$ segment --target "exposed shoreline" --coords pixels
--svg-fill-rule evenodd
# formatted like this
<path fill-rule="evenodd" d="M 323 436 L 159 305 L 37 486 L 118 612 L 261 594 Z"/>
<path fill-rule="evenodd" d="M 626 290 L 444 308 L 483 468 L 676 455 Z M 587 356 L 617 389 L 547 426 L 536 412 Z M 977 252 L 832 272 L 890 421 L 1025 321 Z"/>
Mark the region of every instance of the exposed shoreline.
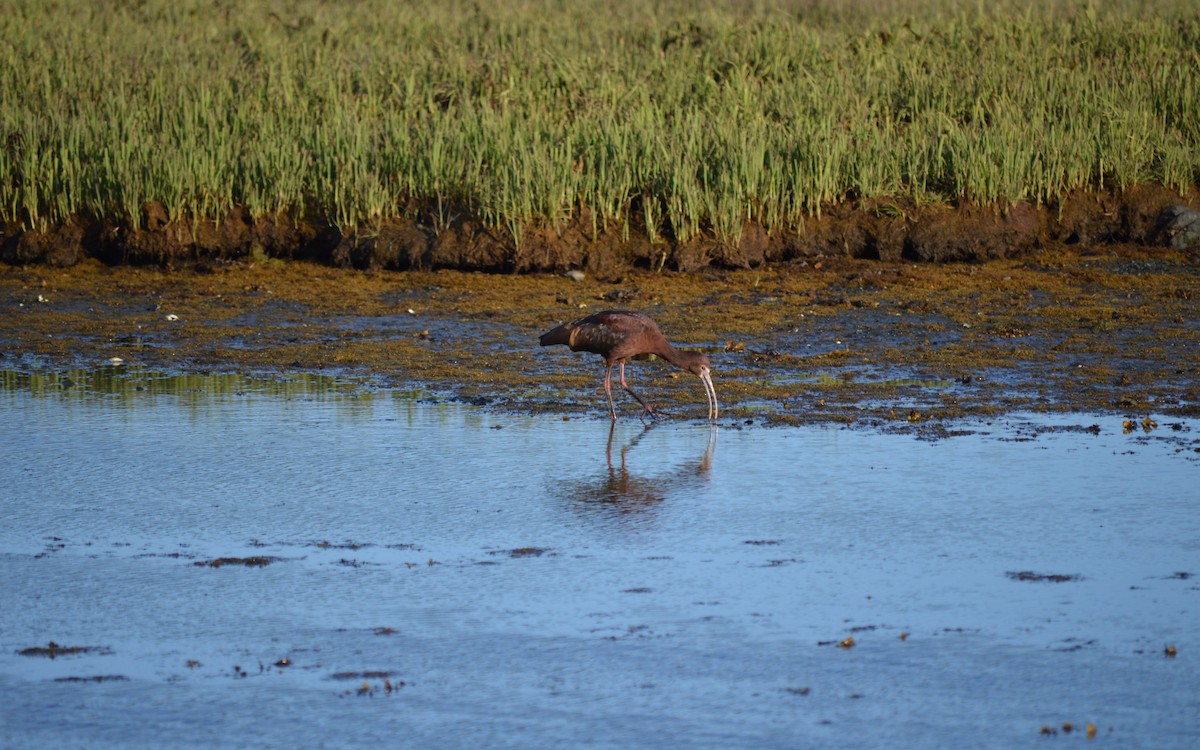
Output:
<path fill-rule="evenodd" d="M 1200 293 L 1200 255 L 1180 250 L 1113 245 L 1050 250 L 984 263 L 915 263 L 829 255 L 743 270 L 709 269 L 702 273 L 633 271 L 575 281 L 561 274 L 493 274 L 456 271 L 353 271 L 302 261 L 234 261 L 179 271 L 84 262 L 68 268 L 0 266 L 0 369 L 64 378 L 69 370 L 102 367 L 112 359 L 169 373 L 233 372 L 285 380 L 300 372 L 369 379 L 384 388 L 409 389 L 505 411 L 607 417 L 599 358 L 538 348 L 536 335 L 567 319 L 606 308 L 638 308 L 654 316 L 677 347 L 702 349 L 712 357 L 723 422 L 777 424 L 828 422 L 938 434 L 959 419 L 1011 413 L 1093 413 L 1137 420 L 1200 416 L 1200 333 L 1195 312 Z M 704 401 L 699 381 L 657 362 L 638 363 L 628 373 L 641 394 L 679 419 L 701 419 Z M 627 404 L 618 404 L 623 419 L 637 418 Z"/>
<path fill-rule="evenodd" d="M 416 218 L 397 218 L 345 233 L 325 222 L 287 216 L 252 217 L 246 209 L 232 209 L 222 220 L 170 221 L 162 204 L 146 204 L 136 224 L 94 220 L 81 216 L 42 231 L 0 226 L 0 260 L 14 265 L 35 264 L 66 268 L 91 257 L 109 265 L 151 265 L 170 269 L 204 267 L 230 262 L 295 259 L 357 269 L 424 270 L 447 268 L 468 271 L 519 272 L 556 272 L 574 268 L 606 276 L 637 268 L 691 272 L 709 268 L 742 269 L 812 257 L 834 256 L 891 261 L 979 261 L 1022 257 L 1054 247 L 1130 244 L 1148 247 L 1168 247 L 1172 241 L 1168 212 L 1174 206 L 1200 206 L 1200 191 L 1185 195 L 1157 185 L 1144 185 L 1122 191 L 1076 192 L 1054 204 L 1037 206 L 1025 202 L 987 207 L 966 202 L 916 205 L 911 199 L 855 201 L 832 205 L 797 229 L 771 231 L 748 221 L 737 244 L 720 241 L 710 230 L 684 243 L 665 236 L 652 243 L 643 226 L 593 227 L 590 215 L 579 215 L 557 227 L 531 226 L 522 231 L 519 246 L 507 230 L 494 230 L 462 211 L 451 225 L 436 229 L 433 219 L 416 211 Z"/>

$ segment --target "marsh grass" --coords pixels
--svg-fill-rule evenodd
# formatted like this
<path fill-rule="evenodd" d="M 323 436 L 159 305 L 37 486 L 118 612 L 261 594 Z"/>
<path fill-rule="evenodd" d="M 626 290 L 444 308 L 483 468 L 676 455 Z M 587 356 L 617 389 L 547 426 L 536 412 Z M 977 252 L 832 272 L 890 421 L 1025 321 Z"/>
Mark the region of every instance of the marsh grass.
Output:
<path fill-rule="evenodd" d="M 686 241 L 702 232 L 736 245 L 746 222 L 791 229 L 840 200 L 904 197 L 913 201 L 1052 202 L 1066 193 L 1155 182 L 1186 192 L 1200 179 L 1200 11 L 1191 0 L 1164 0 L 1150 18 L 1140 2 L 975 3 L 950 0 L 714 2 L 698 12 L 683 0 L 643 3 L 465 0 L 440 3 L 165 0 L 111 2 L 12 0 L 0 11 L 0 221 L 41 229 L 76 215 L 139 226 L 146 201 L 162 202 L 172 220 L 218 219 L 242 205 L 255 217 L 308 218 L 364 232 L 386 219 L 405 215 L 439 229 L 469 217 L 520 240 L 529 226 L 557 228 L 585 216 L 591 231 L 642 231 L 652 240 Z"/>

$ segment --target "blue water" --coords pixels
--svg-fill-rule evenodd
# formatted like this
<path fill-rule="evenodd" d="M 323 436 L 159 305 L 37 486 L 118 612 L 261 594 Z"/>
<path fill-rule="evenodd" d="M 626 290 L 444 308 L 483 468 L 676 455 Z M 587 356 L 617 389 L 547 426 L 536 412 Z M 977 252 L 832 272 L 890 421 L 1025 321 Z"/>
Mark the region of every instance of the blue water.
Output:
<path fill-rule="evenodd" d="M 175 377 L 111 368 L 64 377 L 0 377 L 0 509 L 0 727 L 3 747 L 504 747 L 1019 747 L 1047 741 L 1040 729 L 1096 725 L 1096 742 L 1124 748 L 1191 748 L 1200 743 L 1200 513 L 1196 513 L 1200 423 L 1159 418 L 1157 428 L 1126 433 L 1120 418 L 1093 415 L 1015 416 L 954 426 L 970 434 L 936 441 L 837 427 L 618 423 L 491 412 L 323 378 L 270 383 L 231 375 Z M 50 643 L 97 650 L 54 658 L 18 652 Z M 220 557 L 269 557 L 264 567 L 197 565 Z M 1062 582 L 1016 580 L 1022 572 L 1070 577 Z"/>

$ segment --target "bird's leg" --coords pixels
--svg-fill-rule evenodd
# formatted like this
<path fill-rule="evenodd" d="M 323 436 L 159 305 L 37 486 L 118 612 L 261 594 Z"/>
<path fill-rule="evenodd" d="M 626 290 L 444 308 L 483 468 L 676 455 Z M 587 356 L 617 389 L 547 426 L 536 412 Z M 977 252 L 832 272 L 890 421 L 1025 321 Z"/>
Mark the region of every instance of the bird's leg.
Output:
<path fill-rule="evenodd" d="M 635 392 L 630 388 L 625 379 L 624 368 L 625 363 L 622 359 L 620 362 L 620 385 L 641 404 L 645 410 L 651 417 L 655 417 L 665 413 L 657 411 L 652 407 Z"/>
<path fill-rule="evenodd" d="M 611 384 L 611 374 L 613 366 L 612 364 L 607 364 L 604 382 L 605 391 L 607 396 L 610 407 L 610 413 L 611 419 L 615 424 L 616 418 L 616 413 L 612 395 Z M 623 372 L 623 362 L 622 364 L 622 374 Z M 622 376 L 622 383 L 623 381 L 623 374 Z"/>

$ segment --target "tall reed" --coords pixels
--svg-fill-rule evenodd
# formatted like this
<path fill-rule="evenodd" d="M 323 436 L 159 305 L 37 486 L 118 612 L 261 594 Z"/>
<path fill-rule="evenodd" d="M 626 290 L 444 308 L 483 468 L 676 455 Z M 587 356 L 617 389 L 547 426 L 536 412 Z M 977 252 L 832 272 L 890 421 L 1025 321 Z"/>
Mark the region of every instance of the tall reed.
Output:
<path fill-rule="evenodd" d="M 351 229 L 409 213 L 439 228 L 470 215 L 520 240 L 528 226 L 558 227 L 575 216 L 590 216 L 591 229 L 643 227 L 651 239 L 686 240 L 704 232 L 735 245 L 747 220 L 773 229 L 795 227 L 827 205 L 854 198 L 905 197 L 918 201 L 1052 201 L 1070 190 L 1126 187 L 1153 180 L 1183 192 L 1200 180 L 1200 9 L 1190 0 L 1160 2 L 1153 18 L 1136 2 L 979 5 L 951 0 L 829 2 L 775 0 L 714 2 L 697 11 L 683 0 L 628 4 L 615 14 L 607 2 L 464 0 L 437 4 L 385 2 L 146 0 L 142 3 L 12 0 L 0 12 L 0 221 L 41 228 L 77 214 L 139 224 L 146 201 L 162 202 L 172 218 L 217 218 L 239 205 L 256 215 L 304 215 Z"/>

